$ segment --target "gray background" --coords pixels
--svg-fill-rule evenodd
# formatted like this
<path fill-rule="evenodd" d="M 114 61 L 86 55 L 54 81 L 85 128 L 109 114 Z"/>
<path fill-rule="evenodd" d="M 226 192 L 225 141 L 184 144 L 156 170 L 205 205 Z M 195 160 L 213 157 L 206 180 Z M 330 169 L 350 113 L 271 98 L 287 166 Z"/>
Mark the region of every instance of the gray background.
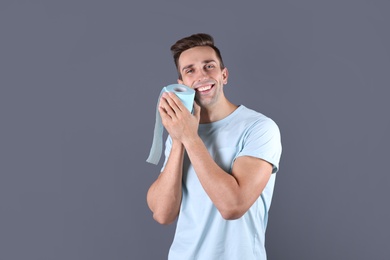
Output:
<path fill-rule="evenodd" d="M 160 167 L 145 163 L 151 143 L 157 97 L 162 86 L 176 82 L 176 74 L 169 48 L 177 39 L 198 32 L 212 33 L 231 74 L 225 93 L 235 104 L 244 104 L 273 118 L 280 126 L 284 148 L 267 231 L 267 247 L 269 259 L 389 259 L 389 194 L 390 180 L 388 166 L 390 138 L 389 105 L 390 38 L 389 34 L 390 4 L 387 0 L 288 1 L 22 1 L 1 0 L 0 5 L 0 230 L 0 260 L 43 259 L 165 259 L 173 236 L 174 226 L 161 226 L 154 222 L 146 204 L 145 197 L 148 187 L 157 176 Z"/>

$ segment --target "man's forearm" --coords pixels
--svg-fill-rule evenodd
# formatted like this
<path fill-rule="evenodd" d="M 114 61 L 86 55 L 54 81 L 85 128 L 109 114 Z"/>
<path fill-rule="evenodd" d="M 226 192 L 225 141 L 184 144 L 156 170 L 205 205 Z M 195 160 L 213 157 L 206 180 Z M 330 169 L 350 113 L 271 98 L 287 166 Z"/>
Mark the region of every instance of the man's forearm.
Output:
<path fill-rule="evenodd" d="M 272 165 L 264 160 L 258 158 L 247 156 L 243 156 L 236 159 L 233 165 L 232 172 L 228 173 L 218 166 L 213 159 L 202 141 L 198 136 L 192 139 L 187 139 L 185 145 L 187 153 L 202 186 L 224 219 L 236 219 L 242 216 L 253 204 L 261 194 L 269 179 L 272 171 Z"/>
<path fill-rule="evenodd" d="M 211 156 L 200 138 L 196 137 L 186 143 L 186 151 L 197 175 L 205 191 L 223 216 L 225 211 L 226 212 L 234 208 L 239 202 L 239 185 L 236 179 L 230 174 L 229 174 L 217 165 Z"/>
<path fill-rule="evenodd" d="M 147 200 L 149 207 L 153 213 L 153 216 L 156 221 L 162 224 L 169 224 L 175 220 L 179 212 L 182 194 L 182 172 L 183 166 L 184 146 L 177 142 L 173 142 L 169 158 L 163 171 L 149 189 L 147 196 Z"/>

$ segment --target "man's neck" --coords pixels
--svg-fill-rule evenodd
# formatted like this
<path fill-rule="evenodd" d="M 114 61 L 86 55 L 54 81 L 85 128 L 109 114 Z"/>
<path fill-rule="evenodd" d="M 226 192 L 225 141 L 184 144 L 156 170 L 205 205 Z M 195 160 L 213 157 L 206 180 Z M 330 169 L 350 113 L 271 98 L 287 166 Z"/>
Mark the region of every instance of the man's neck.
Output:
<path fill-rule="evenodd" d="M 232 113 L 238 106 L 232 103 L 226 99 L 222 104 L 216 104 L 211 107 L 203 107 L 201 108 L 200 117 L 200 124 L 202 124 L 214 122 L 218 121 L 226 117 Z"/>

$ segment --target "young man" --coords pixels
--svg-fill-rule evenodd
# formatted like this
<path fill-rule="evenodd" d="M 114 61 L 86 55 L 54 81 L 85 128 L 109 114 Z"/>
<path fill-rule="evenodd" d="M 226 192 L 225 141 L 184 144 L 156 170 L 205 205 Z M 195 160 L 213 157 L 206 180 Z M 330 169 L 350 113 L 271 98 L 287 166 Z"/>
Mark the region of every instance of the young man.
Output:
<path fill-rule="evenodd" d="M 266 255 L 264 243 L 267 220 L 277 170 L 281 153 L 280 133 L 277 125 L 269 118 L 242 105 L 236 106 L 225 97 L 223 89 L 228 80 L 228 71 L 223 63 L 221 55 L 211 36 L 206 34 L 195 34 L 177 41 L 171 48 L 179 76 L 178 82 L 192 88 L 196 91 L 193 114 L 186 109 L 174 93 L 164 93 L 160 99 L 159 108 L 163 124 L 169 135 L 166 145 L 164 166 L 158 178 L 151 186 L 147 195 L 147 201 L 155 220 L 162 224 L 172 223 L 178 217 L 175 236 L 169 252 L 169 259 L 198 259 L 202 260 L 227 259 L 237 260 L 266 259 Z"/>

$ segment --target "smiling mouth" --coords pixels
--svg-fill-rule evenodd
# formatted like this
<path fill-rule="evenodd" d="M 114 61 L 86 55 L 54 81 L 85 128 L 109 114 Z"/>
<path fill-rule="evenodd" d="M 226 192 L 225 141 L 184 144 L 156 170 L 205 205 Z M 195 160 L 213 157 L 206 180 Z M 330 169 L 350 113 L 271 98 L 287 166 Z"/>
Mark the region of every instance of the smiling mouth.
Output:
<path fill-rule="evenodd" d="M 193 85 L 193 89 L 197 91 L 195 92 L 206 93 L 214 87 L 216 83 L 214 80 L 210 79 L 203 79 L 205 80 L 198 81 Z"/>
<path fill-rule="evenodd" d="M 205 92 L 209 90 L 214 87 L 214 84 L 212 84 L 210 85 L 203 86 L 196 88 L 197 93 L 198 92 Z"/>

